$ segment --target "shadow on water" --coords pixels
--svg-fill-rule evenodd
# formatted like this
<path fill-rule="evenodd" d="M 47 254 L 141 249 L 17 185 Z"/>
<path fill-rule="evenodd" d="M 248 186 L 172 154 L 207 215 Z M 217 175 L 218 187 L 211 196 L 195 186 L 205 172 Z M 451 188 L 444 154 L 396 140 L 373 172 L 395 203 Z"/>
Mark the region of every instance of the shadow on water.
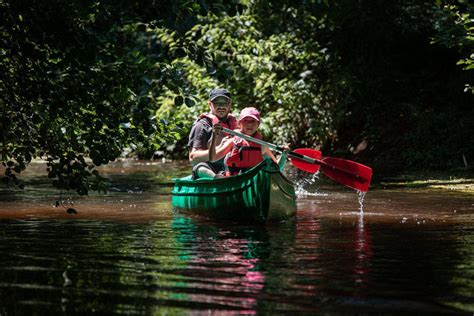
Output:
<path fill-rule="evenodd" d="M 122 166 L 111 167 L 109 174 L 113 186 L 108 194 L 73 198 L 79 214 L 67 214 L 64 209 L 51 207 L 57 193 L 45 184 L 29 188 L 22 192 L 7 190 L 0 191 L 2 202 L 0 206 L 0 314 L 96 313 L 137 314 L 239 313 L 254 314 L 348 314 L 379 315 L 422 314 L 428 315 L 461 314 L 471 315 L 474 309 L 474 200 L 469 195 L 416 190 L 372 190 L 365 196 L 364 213 L 360 213 L 357 195 L 354 191 L 314 181 L 298 199 L 298 214 L 294 220 L 265 226 L 245 225 L 171 212 L 169 177 L 157 174 L 162 166 L 139 165 L 130 173 Z M 181 166 L 166 166 L 174 172 Z M 32 180 L 41 183 L 42 179 L 32 176 Z"/>

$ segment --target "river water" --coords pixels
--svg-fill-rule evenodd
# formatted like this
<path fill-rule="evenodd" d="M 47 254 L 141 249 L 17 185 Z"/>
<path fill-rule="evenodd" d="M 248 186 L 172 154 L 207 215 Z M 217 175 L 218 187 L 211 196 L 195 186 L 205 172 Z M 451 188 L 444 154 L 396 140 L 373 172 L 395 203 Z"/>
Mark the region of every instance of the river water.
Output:
<path fill-rule="evenodd" d="M 46 166 L 35 164 L 22 176 L 27 185 L 24 190 L 1 187 L 0 195 L 0 315 L 39 314 L 88 314 L 93 313 L 122 314 L 285 314 L 366 315 L 435 314 L 472 315 L 474 309 L 474 196 L 469 194 L 421 189 L 371 189 L 365 197 L 362 213 L 356 192 L 323 180 L 301 182 L 301 175 L 288 172 L 300 184 L 297 217 L 291 221 L 264 226 L 245 225 L 180 214 L 172 211 L 170 192 L 172 188 L 170 180 L 173 175 L 184 175 L 189 168 L 186 164 L 170 163 L 151 163 L 127 161 L 105 167 L 102 172 L 112 181 L 108 194 L 79 197 L 52 190 L 42 172 Z M 64 203 L 58 207 L 53 204 L 59 199 Z M 72 206 L 78 214 L 66 212 Z"/>

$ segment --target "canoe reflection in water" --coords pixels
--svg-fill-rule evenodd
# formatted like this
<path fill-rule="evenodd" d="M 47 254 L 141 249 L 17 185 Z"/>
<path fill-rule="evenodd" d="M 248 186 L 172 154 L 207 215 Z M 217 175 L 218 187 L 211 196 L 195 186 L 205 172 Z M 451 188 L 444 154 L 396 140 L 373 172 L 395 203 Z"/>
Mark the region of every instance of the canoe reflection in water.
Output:
<path fill-rule="evenodd" d="M 173 220 L 172 229 L 178 233 L 176 240 L 183 250 L 179 256 L 182 263 L 186 263 L 186 269 L 178 273 L 186 276 L 186 287 L 192 286 L 196 290 L 190 293 L 186 293 L 186 300 L 197 304 L 201 304 L 206 301 L 214 303 L 218 302 L 227 309 L 232 307 L 240 312 L 256 313 L 260 296 L 265 292 L 266 282 L 265 271 L 262 271 L 262 261 L 270 256 L 268 245 L 268 231 L 263 227 L 257 225 L 253 227 L 233 225 L 231 229 L 226 222 L 210 222 L 199 217 L 192 218 L 176 213 Z M 289 229 L 294 232 L 294 225 L 283 225 Z M 269 228 L 278 230 L 278 224 Z"/>

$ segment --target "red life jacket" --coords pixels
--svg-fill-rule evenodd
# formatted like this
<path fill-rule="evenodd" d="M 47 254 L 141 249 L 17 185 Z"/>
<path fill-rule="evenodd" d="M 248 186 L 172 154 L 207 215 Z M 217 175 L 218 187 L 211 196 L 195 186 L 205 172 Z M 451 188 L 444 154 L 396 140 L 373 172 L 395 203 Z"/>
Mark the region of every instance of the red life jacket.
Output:
<path fill-rule="evenodd" d="M 237 120 L 232 114 L 228 113 L 226 121 L 220 121 L 219 118 L 211 113 L 204 113 L 199 115 L 198 120 L 203 118 L 207 118 L 211 125 L 212 126 L 218 123 L 220 123 L 222 126 L 227 128 L 233 130 L 237 128 Z M 229 135 L 226 133 L 224 133 L 224 137 L 225 136 Z"/>
<path fill-rule="evenodd" d="M 255 166 L 263 160 L 262 149 L 262 145 L 252 142 L 248 141 L 239 137 L 234 137 L 234 144 L 232 149 L 226 156 L 224 160 L 227 169 L 226 176 L 236 175 L 249 169 Z M 258 139 L 262 138 L 260 133 L 256 132 L 253 137 Z"/>

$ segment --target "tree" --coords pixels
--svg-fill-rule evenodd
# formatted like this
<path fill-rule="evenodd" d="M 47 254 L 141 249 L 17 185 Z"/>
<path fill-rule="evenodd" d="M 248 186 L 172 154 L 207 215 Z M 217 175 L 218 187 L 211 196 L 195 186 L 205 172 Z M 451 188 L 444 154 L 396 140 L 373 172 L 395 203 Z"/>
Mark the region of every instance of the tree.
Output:
<path fill-rule="evenodd" d="M 80 194 L 87 194 L 89 189 L 104 189 L 102 179 L 94 167 L 113 161 L 125 147 L 140 144 L 146 147 L 156 139 L 174 139 L 177 135 L 170 132 L 179 129 L 180 121 L 154 117 L 157 106 L 153 98 L 169 89 L 173 90 L 182 85 L 179 70 L 170 62 L 182 53 L 172 49 L 160 41 L 160 35 L 169 32 L 183 33 L 198 21 L 199 15 L 210 10 L 224 10 L 229 7 L 221 1 L 157 1 L 73 2 L 52 1 L 24 1 L 0 2 L 1 21 L 0 36 L 0 90 L 1 160 L 5 170 L 4 182 L 18 183 L 16 176 L 36 157 L 47 160 L 48 174 L 56 187 L 75 190 Z"/>
<path fill-rule="evenodd" d="M 457 64 L 462 66 L 464 70 L 473 72 L 474 66 L 474 5 L 466 1 L 460 0 L 458 1 L 436 1 L 439 8 L 438 20 L 435 20 L 437 33 L 433 38 L 433 43 L 440 43 L 450 48 L 454 48 L 459 50 L 463 58 L 459 60 Z M 466 83 L 465 88 L 465 92 L 470 91 L 474 94 L 474 88 L 470 83 Z"/>
<path fill-rule="evenodd" d="M 143 151 L 148 156 L 156 149 L 172 150 L 184 157 L 186 139 L 191 125 L 199 113 L 206 111 L 207 91 L 216 86 L 227 86 L 233 93 L 237 110 L 248 105 L 256 105 L 263 111 L 265 137 L 276 143 L 290 142 L 293 147 L 315 147 L 321 145 L 325 153 L 343 156 L 369 164 L 378 172 L 425 168 L 449 169 L 461 165 L 461 158 L 474 156 L 472 93 L 464 93 L 463 88 L 472 91 L 472 5 L 453 0 L 441 7 L 441 1 L 401 0 L 386 2 L 340 0 L 330 1 L 217 1 L 129 1 L 73 3 L 36 1 L 0 1 L 0 98 L 1 124 L 0 152 L 7 182 L 17 182 L 16 176 L 35 158 L 48 160 L 48 174 L 56 186 L 86 194 L 89 189 L 104 189 L 102 179 L 94 167 L 113 161 L 126 148 Z M 466 71 L 456 67 L 457 61 Z"/>
<path fill-rule="evenodd" d="M 216 81 L 231 88 L 236 100 L 237 109 L 253 103 L 263 110 L 265 136 L 279 143 L 289 141 L 295 146 L 317 146 L 322 143 L 325 153 L 343 156 L 372 165 L 378 172 L 397 171 L 422 168 L 447 169 L 462 165 L 461 154 L 471 155 L 474 145 L 464 137 L 472 132 L 471 97 L 462 93 L 464 77 L 454 65 L 461 55 L 455 50 L 436 43 L 431 39 L 437 34 L 437 21 L 447 17 L 432 1 L 399 0 L 388 3 L 365 1 L 331 1 L 326 5 L 317 1 L 254 1 L 239 15 L 216 18 L 212 15 L 189 31 L 183 45 L 192 51 L 205 56 L 204 63 L 197 63 L 192 59 L 181 59 L 189 90 L 201 95 L 199 88 Z M 206 107 L 182 109 L 193 118 Z M 440 27 L 447 32 L 454 26 L 453 20 Z M 457 121 L 461 127 L 451 123 Z"/>

